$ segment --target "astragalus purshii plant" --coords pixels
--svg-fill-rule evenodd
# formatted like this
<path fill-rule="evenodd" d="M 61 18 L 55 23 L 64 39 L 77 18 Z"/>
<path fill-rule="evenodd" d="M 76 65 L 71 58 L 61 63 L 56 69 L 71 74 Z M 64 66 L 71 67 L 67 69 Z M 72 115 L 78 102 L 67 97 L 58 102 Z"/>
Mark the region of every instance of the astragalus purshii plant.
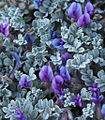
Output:
<path fill-rule="evenodd" d="M 0 120 L 104 120 L 105 118 L 105 50 L 105 35 L 105 17 L 104 19 L 105 11 L 105 1 L 101 0 L 34 0 L 1 0 L 0 3 Z"/>

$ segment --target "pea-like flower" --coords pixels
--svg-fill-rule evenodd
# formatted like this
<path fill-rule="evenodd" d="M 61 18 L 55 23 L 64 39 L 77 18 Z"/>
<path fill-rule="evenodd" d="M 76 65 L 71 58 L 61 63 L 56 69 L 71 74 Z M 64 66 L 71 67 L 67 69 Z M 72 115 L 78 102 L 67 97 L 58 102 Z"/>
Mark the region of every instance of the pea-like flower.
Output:
<path fill-rule="evenodd" d="M 90 101 L 95 103 L 95 104 L 99 105 L 100 103 L 104 98 L 104 96 L 102 95 L 100 95 L 100 91 L 98 85 L 98 84 L 93 83 L 92 87 L 88 87 L 88 90 L 91 91 L 92 91 L 93 95 L 93 96 L 90 100 Z"/>
<path fill-rule="evenodd" d="M 101 113 L 105 116 L 105 104 L 102 105 Z"/>
<path fill-rule="evenodd" d="M 64 95 L 64 91 L 62 87 L 64 81 L 62 77 L 60 75 L 56 75 L 52 82 L 52 88 L 55 94 L 59 97 L 62 95 Z"/>
<path fill-rule="evenodd" d="M 65 66 L 68 59 L 73 59 L 72 55 L 71 55 L 67 52 L 65 52 L 65 53 L 61 55 L 62 65 Z"/>
<path fill-rule="evenodd" d="M 50 66 L 46 66 L 46 65 L 42 67 L 39 73 L 39 77 L 43 82 L 47 82 L 50 83 L 53 79 L 53 72 L 51 67 Z"/>
<path fill-rule="evenodd" d="M 32 86 L 32 82 L 26 77 L 28 76 L 22 76 L 20 80 L 19 81 L 19 85 L 25 88 L 30 87 Z"/>
<path fill-rule="evenodd" d="M 71 80 L 71 79 L 68 69 L 64 66 L 63 65 L 60 69 L 60 76 L 65 80 L 70 82 Z"/>
<path fill-rule="evenodd" d="M 17 119 L 22 120 L 27 120 L 27 116 L 24 115 L 22 111 L 21 113 L 21 110 L 17 109 L 15 110 L 16 114 L 13 114 L 11 115 Z"/>
<path fill-rule="evenodd" d="M 77 98 L 73 97 L 72 98 L 73 102 L 76 102 L 74 103 L 80 107 L 82 107 L 82 100 L 80 94 L 78 93 Z"/>
<path fill-rule="evenodd" d="M 82 14 L 82 8 L 80 3 L 73 2 L 68 9 L 68 15 L 69 17 L 78 19 Z"/>
<path fill-rule="evenodd" d="M 39 9 L 39 8 L 42 4 L 43 0 L 33 0 L 34 5 L 35 9 Z"/>
<path fill-rule="evenodd" d="M 92 86 L 93 87 L 88 87 L 88 90 L 94 92 L 92 93 L 99 91 L 98 84 L 97 83 L 93 83 Z"/>
<path fill-rule="evenodd" d="M 62 50 L 64 50 L 63 44 L 64 46 L 64 41 L 60 38 L 55 38 L 54 40 L 53 38 L 52 45 L 56 48 Z"/>
<path fill-rule="evenodd" d="M 10 54 L 13 56 L 16 62 L 16 67 L 20 68 L 22 66 L 20 62 L 20 59 L 19 52 L 11 52 Z"/>
<path fill-rule="evenodd" d="M 27 32 L 24 36 L 24 40 L 26 40 L 28 44 L 30 44 L 34 43 L 35 39 L 35 38 L 28 33 Z"/>
<path fill-rule="evenodd" d="M 5 35 L 7 37 L 9 34 L 9 25 L 8 20 L 4 25 L 2 24 L 0 25 L 1 29 L 1 33 Z"/>
<path fill-rule="evenodd" d="M 88 2 L 85 7 L 85 12 L 83 13 L 88 13 L 91 17 L 95 11 L 91 2 Z"/>
<path fill-rule="evenodd" d="M 91 20 L 90 19 L 90 15 L 88 13 L 84 13 L 84 14 L 80 16 L 77 22 L 78 27 L 85 27 L 89 24 Z"/>
<path fill-rule="evenodd" d="M 92 102 L 98 105 L 100 104 L 100 103 L 104 98 L 104 96 L 102 95 L 97 96 L 97 95 L 93 97 L 89 100 Z"/>

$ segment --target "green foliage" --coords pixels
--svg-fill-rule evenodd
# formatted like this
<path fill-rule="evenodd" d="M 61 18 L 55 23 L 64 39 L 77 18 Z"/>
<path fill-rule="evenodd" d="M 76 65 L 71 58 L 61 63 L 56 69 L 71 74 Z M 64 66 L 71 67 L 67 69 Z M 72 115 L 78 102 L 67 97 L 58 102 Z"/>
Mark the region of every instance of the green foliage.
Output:
<path fill-rule="evenodd" d="M 18 39 L 15 39 L 13 42 L 20 46 L 22 45 L 26 45 L 27 43 L 26 39 L 25 41 L 23 35 L 22 34 L 18 34 Z"/>
<path fill-rule="evenodd" d="M 97 73 L 98 78 L 95 80 L 95 83 L 98 83 L 98 85 L 100 89 L 101 92 L 105 92 L 105 73 L 103 69 L 101 70 Z"/>
<path fill-rule="evenodd" d="M 72 57 L 74 57 L 74 59 L 69 59 L 67 62 L 67 66 L 68 68 L 71 67 L 79 70 L 82 69 L 86 68 L 86 64 L 87 66 L 90 62 L 91 64 L 92 59 L 93 59 L 92 55 L 91 55 L 87 53 L 85 54 L 81 55 L 83 54 L 76 54 Z"/>
<path fill-rule="evenodd" d="M 50 45 L 51 43 L 52 37 L 51 39 L 50 30 L 53 28 L 51 23 L 49 19 L 48 18 L 44 18 L 44 19 L 33 20 L 32 24 L 35 30 L 35 35 L 37 35 L 37 37 L 40 37 L 40 41 L 43 45 L 44 44 Z"/>
<path fill-rule="evenodd" d="M 22 76 L 26 76 L 31 80 L 35 80 L 36 79 L 36 75 L 34 73 L 35 71 L 33 67 L 32 66 L 29 70 L 29 75 L 24 74 L 20 71 L 15 71 L 15 78 L 19 81 Z"/>
<path fill-rule="evenodd" d="M 81 96 L 83 101 L 88 100 L 89 102 L 92 97 L 92 92 L 88 91 L 86 88 L 82 88 L 81 91 Z"/>
<path fill-rule="evenodd" d="M 59 97 L 64 100 L 64 107 L 68 107 L 73 106 L 75 107 L 75 103 L 72 101 L 72 97 L 74 97 L 74 93 L 70 93 L 70 91 L 67 87 L 67 89 L 65 89 L 65 94 L 63 96 Z"/>
<path fill-rule="evenodd" d="M 53 13 L 54 10 L 57 6 L 57 0 L 44 0 L 42 4 L 39 8 L 39 11 L 35 11 L 34 14 L 34 16 L 38 18 L 42 18 L 43 17 L 44 18 L 48 16 L 49 14 Z"/>
<path fill-rule="evenodd" d="M 32 48 L 32 52 L 27 52 L 26 55 L 26 61 L 24 61 L 24 64 L 23 69 L 25 73 L 29 73 L 28 72 L 32 65 L 35 70 L 39 70 L 44 64 L 44 63 L 48 62 L 47 61 L 46 57 L 48 56 L 48 51 L 46 50 L 46 46 L 44 45 L 40 47 L 36 46 L 33 46 Z"/>
<path fill-rule="evenodd" d="M 37 104 L 38 100 L 42 99 L 46 96 L 45 91 L 41 90 L 43 89 L 38 89 L 34 87 L 32 87 L 31 90 L 32 91 L 30 91 L 26 94 L 26 98 L 27 98 L 31 99 L 29 100 L 32 101 L 33 105 Z"/>
<path fill-rule="evenodd" d="M 42 100 L 41 98 L 36 105 L 36 108 L 38 112 L 39 112 L 42 119 L 45 120 L 58 120 L 58 119 L 60 115 L 61 111 L 59 107 L 60 106 L 54 105 L 54 103 L 52 99 L 48 101 L 47 99 Z"/>
<path fill-rule="evenodd" d="M 74 1 L 84 3 L 86 1 L 84 0 L 76 0 Z"/>
<path fill-rule="evenodd" d="M 12 7 L 5 6 L 4 11 L 2 11 L 0 12 L 1 16 L 1 19 L 5 19 L 4 18 L 9 20 L 10 22 L 10 26 L 16 30 L 21 30 L 19 31 L 23 32 L 25 28 L 25 23 L 23 17 L 24 13 L 22 13 L 22 11 L 18 8 L 12 6 Z"/>
<path fill-rule="evenodd" d="M 87 108 L 84 108 L 82 109 L 83 115 L 74 119 L 75 120 L 87 120 L 87 118 L 92 118 L 93 120 L 93 116 L 95 111 L 95 104 L 93 103 L 91 104 L 87 104 Z"/>
<path fill-rule="evenodd" d="M 0 57 L 0 73 L 3 75 L 7 75 L 9 77 L 13 70 L 13 61 L 9 58 L 8 54 L 7 56 L 4 52 L 1 52 Z"/>
<path fill-rule="evenodd" d="M 51 55 L 50 60 L 51 58 L 52 63 L 55 65 L 59 65 L 63 62 L 61 60 L 60 53 L 58 52 L 56 52 L 55 55 Z"/>
<path fill-rule="evenodd" d="M 79 39 L 80 34 L 84 31 L 82 29 L 77 27 L 76 23 L 75 23 L 71 24 L 71 25 L 68 29 L 66 26 L 62 26 L 61 29 L 61 35 L 64 42 L 65 42 L 64 47 L 65 48 L 70 52 L 79 53 L 85 52 L 83 51 L 86 50 L 82 47 L 82 43 L 83 44 L 81 39 Z"/>
<path fill-rule="evenodd" d="M 87 64 L 86 68 L 80 70 L 80 71 L 82 75 L 81 79 L 84 81 L 86 86 L 91 86 L 92 84 L 93 82 L 94 84 L 95 80 L 97 77 L 93 75 L 93 69 L 92 71 L 88 65 Z"/>
<path fill-rule="evenodd" d="M 22 111 L 24 115 L 27 115 L 28 119 L 28 120 L 32 120 L 37 118 L 38 113 L 34 106 L 33 106 L 31 101 L 27 98 L 28 99 L 22 98 L 18 98 L 15 100 L 11 100 L 9 104 L 8 103 L 8 107 L 3 107 L 3 112 L 6 113 L 5 118 L 10 118 L 10 120 L 17 120 L 11 116 L 11 114 L 15 114 L 15 110 L 18 109 Z"/>

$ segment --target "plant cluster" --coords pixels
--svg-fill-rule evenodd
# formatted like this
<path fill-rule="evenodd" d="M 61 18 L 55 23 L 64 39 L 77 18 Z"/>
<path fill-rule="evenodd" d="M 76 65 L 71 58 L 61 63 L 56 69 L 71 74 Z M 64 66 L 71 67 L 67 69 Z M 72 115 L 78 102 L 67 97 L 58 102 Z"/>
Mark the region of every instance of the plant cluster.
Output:
<path fill-rule="evenodd" d="M 105 51 L 105 35 L 105 7 L 105 0 L 1 0 L 0 3 L 0 120 L 104 120 L 105 118 Z"/>

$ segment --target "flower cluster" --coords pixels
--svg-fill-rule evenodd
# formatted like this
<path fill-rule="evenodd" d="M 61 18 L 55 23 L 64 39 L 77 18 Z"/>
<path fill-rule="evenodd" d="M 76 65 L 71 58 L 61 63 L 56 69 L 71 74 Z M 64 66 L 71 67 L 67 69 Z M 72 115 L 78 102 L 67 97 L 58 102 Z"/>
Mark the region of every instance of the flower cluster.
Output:
<path fill-rule="evenodd" d="M 74 18 L 76 18 L 78 20 L 77 23 L 78 27 L 86 27 L 86 24 L 87 26 L 90 22 L 90 17 L 93 15 L 94 11 L 93 5 L 89 2 L 85 5 L 84 14 L 82 14 L 82 7 L 80 3 L 73 2 L 68 9 L 68 13 L 69 17 Z"/>
<path fill-rule="evenodd" d="M 93 98 L 90 99 L 90 101 L 95 103 L 97 105 L 101 104 L 100 103 L 104 98 L 104 96 L 102 95 L 100 95 L 100 91 L 98 86 L 99 85 L 94 83 L 93 82 L 92 87 L 88 87 L 88 90 L 92 92 L 93 94 Z"/>
<path fill-rule="evenodd" d="M 43 66 L 39 73 L 39 77 L 43 82 L 50 83 L 53 90 L 58 97 L 59 97 L 64 94 L 64 91 L 62 87 L 63 87 L 64 81 L 69 81 L 70 83 L 71 79 L 71 78 L 67 69 L 65 66 L 61 66 L 61 68 L 59 70 L 59 74 L 54 77 L 52 69 L 50 66 Z"/>
<path fill-rule="evenodd" d="M 76 102 L 74 103 L 80 107 L 82 107 L 82 100 L 80 94 L 78 94 L 77 97 L 78 98 L 72 97 L 73 102 Z"/>

